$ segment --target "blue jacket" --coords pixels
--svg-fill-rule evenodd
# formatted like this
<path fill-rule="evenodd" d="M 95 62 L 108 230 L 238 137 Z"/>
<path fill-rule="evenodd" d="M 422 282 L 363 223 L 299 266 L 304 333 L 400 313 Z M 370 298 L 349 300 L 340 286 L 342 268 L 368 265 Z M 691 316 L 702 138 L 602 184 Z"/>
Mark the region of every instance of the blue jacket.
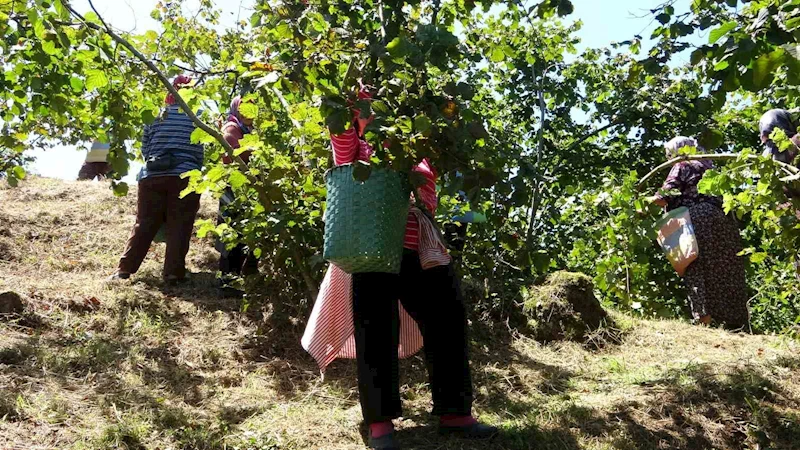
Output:
<path fill-rule="evenodd" d="M 145 165 L 138 176 L 139 180 L 151 177 L 166 176 L 179 176 L 186 172 L 202 168 L 204 157 L 204 153 L 202 145 L 191 143 L 191 135 L 196 128 L 189 116 L 183 113 L 178 105 L 173 105 L 166 108 L 166 117 L 157 119 L 145 128 L 142 140 L 142 152 L 145 162 L 152 157 L 171 154 L 179 162 L 174 168 L 163 171 L 149 171 Z"/>

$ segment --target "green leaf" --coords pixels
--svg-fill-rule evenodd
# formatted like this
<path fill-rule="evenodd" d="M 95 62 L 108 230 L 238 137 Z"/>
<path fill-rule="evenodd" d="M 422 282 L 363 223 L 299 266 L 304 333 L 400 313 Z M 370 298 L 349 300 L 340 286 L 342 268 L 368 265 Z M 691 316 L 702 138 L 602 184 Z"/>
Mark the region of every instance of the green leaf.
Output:
<path fill-rule="evenodd" d="M 504 61 L 506 57 L 505 53 L 499 46 L 495 46 L 490 54 L 490 58 L 491 62 L 498 63 Z"/>
<path fill-rule="evenodd" d="M 722 88 L 725 92 L 731 92 L 735 91 L 741 87 L 741 80 L 739 79 L 737 71 L 735 69 L 731 69 L 726 76 L 723 81 Z"/>
<path fill-rule="evenodd" d="M 233 169 L 229 175 L 229 179 L 231 187 L 235 189 L 238 189 L 247 184 L 248 180 L 244 174 L 238 170 Z"/>
<path fill-rule="evenodd" d="M 705 53 L 701 49 L 697 49 L 691 53 L 690 60 L 690 65 L 695 66 L 701 62 L 705 57 Z"/>
<path fill-rule="evenodd" d="M 259 109 L 257 105 L 252 103 L 242 103 L 240 106 L 240 113 L 243 117 L 251 119 L 255 119 L 258 115 Z"/>
<path fill-rule="evenodd" d="M 79 78 L 74 76 L 70 78 L 70 84 L 73 91 L 73 92 L 78 93 L 82 92 L 84 87 L 84 81 Z"/>
<path fill-rule="evenodd" d="M 757 91 L 764 89 L 769 86 L 774 78 L 775 72 L 781 65 L 786 54 L 782 48 L 779 48 L 774 51 L 760 57 L 754 62 L 752 71 L 753 73 L 753 88 Z"/>
<path fill-rule="evenodd" d="M 140 115 L 144 124 L 148 125 L 155 121 L 155 120 L 157 116 L 157 112 L 153 112 L 155 111 L 148 109 L 144 109 L 146 110 L 142 110 Z"/>
<path fill-rule="evenodd" d="M 89 22 L 99 25 L 102 25 L 97 14 L 93 12 L 88 12 L 83 16 L 86 21 Z"/>
<path fill-rule="evenodd" d="M 189 179 L 191 183 L 192 182 L 196 182 L 196 181 L 201 179 L 202 177 L 202 173 L 199 169 L 195 169 L 184 173 L 180 175 L 181 179 Z"/>
<path fill-rule="evenodd" d="M 257 13 L 252 14 L 250 19 L 250 23 L 251 27 L 255 28 L 260 26 L 262 22 L 262 14 L 259 12 L 255 12 Z"/>
<path fill-rule="evenodd" d="M 263 252 L 261 248 L 255 248 L 253 251 L 253 255 L 256 259 L 260 259 L 262 255 Z"/>
<path fill-rule="evenodd" d="M 207 237 L 209 233 L 215 233 L 217 227 L 212 220 L 198 220 L 195 224 L 197 228 L 197 236 L 202 239 Z"/>
<path fill-rule="evenodd" d="M 417 132 L 426 136 L 430 134 L 431 129 L 432 125 L 431 120 L 427 116 L 423 115 L 418 115 L 414 120 L 414 128 Z"/>
<path fill-rule="evenodd" d="M 719 183 L 719 178 L 721 174 L 716 170 L 712 169 L 705 172 L 703 178 L 699 181 L 698 186 L 699 193 L 716 194 L 716 187 Z"/>
<path fill-rule="evenodd" d="M 713 45 L 714 44 L 731 31 L 736 28 L 738 22 L 730 21 L 711 31 L 709 35 L 709 44 Z"/>
<path fill-rule="evenodd" d="M 43 41 L 41 45 L 44 52 L 49 55 L 53 55 L 57 53 L 58 51 L 55 44 L 55 41 Z"/>
<path fill-rule="evenodd" d="M 129 187 L 127 183 L 123 182 L 114 182 L 112 186 L 113 190 L 115 196 L 122 197 L 127 196 L 127 195 L 129 191 Z"/>
<path fill-rule="evenodd" d="M 389 54 L 395 62 L 401 62 L 408 56 L 412 53 L 414 49 L 414 45 L 404 37 L 397 37 L 387 44 L 386 49 Z"/>
<path fill-rule="evenodd" d="M 290 39 L 293 37 L 294 33 L 290 26 L 286 23 L 281 23 L 275 28 L 275 32 L 279 35 L 278 36 L 284 39 Z"/>
<path fill-rule="evenodd" d="M 727 69 L 730 65 L 729 61 L 727 60 L 723 60 L 718 62 L 717 62 L 714 67 L 715 72 L 716 71 L 721 71 Z"/>
<path fill-rule="evenodd" d="M 54 2 L 54 6 L 57 13 L 62 19 L 65 19 L 69 17 L 69 12 L 65 6 L 64 5 L 64 1 L 66 0 L 55 0 Z"/>
<path fill-rule="evenodd" d="M 457 84 L 457 91 L 460 96 L 465 100 L 471 100 L 475 97 L 475 92 L 472 86 L 467 83 L 462 82 Z"/>
<path fill-rule="evenodd" d="M 195 128 L 190 137 L 192 144 L 212 144 L 217 142 L 215 138 L 203 130 L 199 128 Z"/>
<path fill-rule="evenodd" d="M 26 177 L 26 172 L 24 168 L 20 166 L 15 166 L 12 170 L 13 174 L 16 178 L 20 180 L 24 180 Z"/>
<path fill-rule="evenodd" d="M 724 136 L 722 132 L 716 129 L 706 128 L 700 135 L 698 140 L 700 145 L 704 148 L 708 150 L 714 150 L 720 147 L 724 142 Z"/>
<path fill-rule="evenodd" d="M 102 88 L 108 85 L 109 80 L 103 70 L 96 69 L 88 69 L 86 72 L 86 80 L 85 85 L 87 90 L 93 90 Z"/>
<path fill-rule="evenodd" d="M 558 16 L 563 17 L 572 14 L 574 11 L 574 6 L 570 0 L 560 0 L 558 5 L 557 12 Z"/>
<path fill-rule="evenodd" d="M 221 180 L 225 174 L 225 170 L 224 166 L 220 165 L 216 165 L 209 170 L 206 175 L 206 179 L 211 182 L 215 183 Z"/>
<path fill-rule="evenodd" d="M 374 100 L 376 101 L 373 101 L 371 106 L 374 111 L 382 114 L 386 114 L 390 112 L 389 106 L 384 101 L 378 100 Z"/>
<path fill-rule="evenodd" d="M 536 270 L 537 273 L 545 273 L 549 267 L 551 262 L 551 259 L 548 253 L 540 250 L 533 253 L 531 257 L 532 268 Z"/>
<path fill-rule="evenodd" d="M 411 133 L 413 130 L 413 123 L 410 117 L 402 116 L 397 119 L 397 126 L 402 132 L 407 133 Z"/>

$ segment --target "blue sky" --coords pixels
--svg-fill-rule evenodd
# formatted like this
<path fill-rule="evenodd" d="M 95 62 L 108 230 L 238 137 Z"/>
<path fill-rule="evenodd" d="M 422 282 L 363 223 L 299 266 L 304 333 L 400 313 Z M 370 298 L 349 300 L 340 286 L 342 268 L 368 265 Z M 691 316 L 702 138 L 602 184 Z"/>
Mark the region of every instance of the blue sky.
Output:
<path fill-rule="evenodd" d="M 663 3 L 663 0 L 573 0 L 575 12 L 567 21 L 581 20 L 584 25 L 578 34 L 582 41 L 578 51 L 588 48 L 605 47 L 612 43 L 627 40 L 640 33 L 646 39 L 656 26 L 648 10 Z M 95 5 L 106 20 L 121 30 L 143 32 L 151 29 L 158 30 L 158 23 L 152 20 L 149 15 L 158 0 L 94 0 Z M 37 158 L 30 171 L 44 176 L 66 179 L 75 179 L 86 152 L 75 148 L 58 147 L 45 151 L 32 150 L 30 153 Z M 249 16 L 248 5 L 252 4 L 252 0 L 228 0 L 215 2 L 223 8 L 222 25 L 233 23 L 240 15 L 243 19 Z M 677 0 L 675 8 L 678 13 L 688 10 L 691 0 Z M 78 11 L 90 11 L 87 0 L 74 0 L 73 3 Z M 126 181 L 133 181 L 139 166 L 134 164 Z M 186 8 L 192 9 L 191 0 Z"/>

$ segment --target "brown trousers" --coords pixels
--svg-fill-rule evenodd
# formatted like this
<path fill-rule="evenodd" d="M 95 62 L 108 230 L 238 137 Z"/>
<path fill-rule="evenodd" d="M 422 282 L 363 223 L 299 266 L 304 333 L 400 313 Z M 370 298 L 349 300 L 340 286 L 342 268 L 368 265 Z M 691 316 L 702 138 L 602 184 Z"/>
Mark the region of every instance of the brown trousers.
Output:
<path fill-rule="evenodd" d="M 118 268 L 119 272 L 135 273 L 140 267 L 160 227 L 166 222 L 166 252 L 163 273 L 164 277 L 185 278 L 185 257 L 188 252 L 195 219 L 200 203 L 200 194 L 191 194 L 181 199 L 180 192 L 187 187 L 188 181 L 177 176 L 164 176 L 143 179 L 139 183 L 137 218 L 126 248 L 120 260 Z"/>
<path fill-rule="evenodd" d="M 80 169 L 78 176 L 78 180 L 92 180 L 96 178 L 105 179 L 111 170 L 110 164 L 106 162 L 85 162 Z"/>

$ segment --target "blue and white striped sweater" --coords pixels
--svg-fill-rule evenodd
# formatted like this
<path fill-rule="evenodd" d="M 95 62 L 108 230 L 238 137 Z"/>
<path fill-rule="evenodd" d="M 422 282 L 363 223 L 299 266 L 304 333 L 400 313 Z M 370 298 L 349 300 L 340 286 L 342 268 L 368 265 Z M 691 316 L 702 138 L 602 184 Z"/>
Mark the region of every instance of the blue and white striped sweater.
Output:
<path fill-rule="evenodd" d="M 143 167 L 138 177 L 139 180 L 151 177 L 166 176 L 178 176 L 186 172 L 201 168 L 204 160 L 204 151 L 201 145 L 191 143 L 191 134 L 196 128 L 189 116 L 183 113 L 177 104 L 166 108 L 166 119 L 159 118 L 151 124 L 145 127 L 142 143 L 142 154 L 145 161 L 155 156 L 172 154 L 180 163 L 174 168 L 164 171 L 150 171 Z"/>

